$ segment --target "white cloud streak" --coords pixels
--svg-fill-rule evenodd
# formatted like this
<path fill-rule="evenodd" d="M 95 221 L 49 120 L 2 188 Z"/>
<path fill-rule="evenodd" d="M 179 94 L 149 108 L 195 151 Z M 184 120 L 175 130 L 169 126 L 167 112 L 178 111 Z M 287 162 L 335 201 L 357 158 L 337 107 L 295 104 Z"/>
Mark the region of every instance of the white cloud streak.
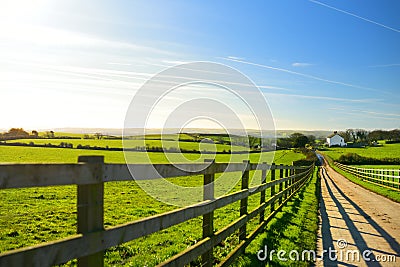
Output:
<path fill-rule="evenodd" d="M 308 0 L 311 2 L 328 8 L 345 14 L 349 15 L 354 17 L 365 21 L 379 26 L 395 32 L 400 33 L 400 30 L 383 24 L 366 18 L 360 16 L 355 14 L 326 4 L 315 0 Z"/>
<path fill-rule="evenodd" d="M 376 92 L 382 93 L 386 93 L 382 90 L 356 85 L 327 79 L 318 77 L 313 75 L 306 74 L 285 69 L 281 68 L 274 67 L 267 65 L 260 64 L 247 61 L 231 59 L 230 58 L 218 57 L 221 59 L 240 63 L 259 67 L 268 69 L 287 73 L 303 77 L 320 81 L 339 85 L 359 89 Z"/>
<path fill-rule="evenodd" d="M 264 95 L 277 96 L 289 97 L 293 98 L 310 99 L 324 100 L 333 101 L 347 102 L 356 103 L 373 103 L 378 102 L 383 100 L 381 99 L 354 99 L 340 98 L 325 96 L 314 96 L 306 95 L 290 94 L 270 93 L 264 93 Z"/>
<path fill-rule="evenodd" d="M 388 120 L 398 120 L 400 116 L 400 114 L 388 113 L 377 112 L 366 110 L 358 110 L 354 109 L 350 110 L 342 108 L 329 108 L 327 109 L 337 111 L 341 114 L 354 115 L 361 116 L 369 118 L 376 118 Z"/>
<path fill-rule="evenodd" d="M 293 65 L 291 66 L 296 67 L 306 67 L 311 66 L 314 64 L 308 63 L 299 62 L 295 62 L 291 64 Z"/>
<path fill-rule="evenodd" d="M 388 64 L 376 65 L 367 66 L 372 68 L 387 67 L 396 67 L 400 66 L 400 63 L 396 63 L 392 64 Z"/>
<path fill-rule="evenodd" d="M 245 60 L 245 58 L 233 56 L 229 56 L 226 58 L 237 60 Z"/>

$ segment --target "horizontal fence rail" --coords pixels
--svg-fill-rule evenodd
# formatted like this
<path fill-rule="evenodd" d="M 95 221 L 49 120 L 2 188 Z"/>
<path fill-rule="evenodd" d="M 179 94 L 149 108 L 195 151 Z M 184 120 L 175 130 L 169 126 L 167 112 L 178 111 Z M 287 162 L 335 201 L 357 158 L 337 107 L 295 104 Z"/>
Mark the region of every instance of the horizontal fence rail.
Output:
<path fill-rule="evenodd" d="M 358 178 L 364 181 L 378 185 L 384 187 L 400 191 L 400 169 L 380 169 L 366 168 L 362 168 L 346 165 L 336 162 L 335 161 L 335 165 L 342 170 L 352 174 Z"/>
<path fill-rule="evenodd" d="M 74 259 L 78 259 L 78 266 L 104 266 L 104 250 L 162 230 L 203 215 L 203 237 L 199 242 L 164 262 L 158 266 L 183 266 L 201 256 L 203 266 L 213 266 L 213 248 L 226 238 L 238 231 L 239 245 L 218 265 L 227 267 L 235 259 L 274 216 L 286 202 L 296 194 L 312 175 L 314 169 L 314 165 L 305 167 L 262 164 L 253 164 L 247 161 L 240 163 L 224 163 L 206 162 L 202 164 L 137 164 L 130 165 L 122 164 L 105 164 L 103 156 L 80 156 L 77 164 L 0 164 L 0 189 L 66 185 L 78 185 L 77 215 L 78 213 L 77 234 L 63 239 L 5 252 L 0 255 L 0 266 L 48 266 L 62 264 Z M 105 229 L 103 221 L 104 204 L 104 182 L 133 180 L 129 170 L 131 168 L 136 179 L 152 179 L 193 175 L 204 175 L 204 200 L 200 203 Z M 214 175 L 219 172 L 241 172 L 241 190 L 219 197 L 214 199 Z M 240 200 L 240 217 L 217 232 L 213 231 L 214 215 L 213 211 Z M 249 172 L 253 170 L 261 170 L 262 184 L 249 188 Z M 251 211 L 247 210 L 248 196 L 260 193 L 260 205 Z M 259 224 L 251 233 L 247 232 L 246 226 L 247 222 L 259 215 Z M 267 170 L 271 170 L 271 181 L 266 181 Z M 269 207 L 271 211 L 266 218 L 265 211 Z M 266 197 L 266 191 L 270 188 L 271 195 Z"/>

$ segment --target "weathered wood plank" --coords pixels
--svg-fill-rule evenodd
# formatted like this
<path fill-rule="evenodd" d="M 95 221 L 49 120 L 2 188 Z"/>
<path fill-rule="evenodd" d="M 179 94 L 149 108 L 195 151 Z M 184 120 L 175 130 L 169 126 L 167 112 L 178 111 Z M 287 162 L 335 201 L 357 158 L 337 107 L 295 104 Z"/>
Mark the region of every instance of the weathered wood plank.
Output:
<path fill-rule="evenodd" d="M 90 175 L 90 168 L 83 164 L 0 164 L 0 189 L 65 185 L 91 184 L 98 183 L 99 179 L 93 179 Z M 103 182 L 116 181 L 125 181 L 133 179 L 130 169 L 132 169 L 134 178 L 139 180 L 165 178 L 193 175 L 200 175 L 227 172 L 237 172 L 242 171 L 246 166 L 242 163 L 217 163 L 211 168 L 207 168 L 207 164 L 202 163 L 200 164 L 138 164 L 104 164 L 103 171 L 103 177 L 99 177 Z M 249 170 L 261 170 L 280 169 L 280 166 L 273 167 L 267 164 L 250 164 Z M 289 169 L 303 169 L 299 167 L 283 166 Z"/>
<path fill-rule="evenodd" d="M 33 187 L 44 186 L 69 185 L 76 184 L 86 184 L 95 183 L 101 181 L 101 176 L 99 181 L 91 176 L 91 168 L 83 164 L 0 164 L 0 189 Z"/>

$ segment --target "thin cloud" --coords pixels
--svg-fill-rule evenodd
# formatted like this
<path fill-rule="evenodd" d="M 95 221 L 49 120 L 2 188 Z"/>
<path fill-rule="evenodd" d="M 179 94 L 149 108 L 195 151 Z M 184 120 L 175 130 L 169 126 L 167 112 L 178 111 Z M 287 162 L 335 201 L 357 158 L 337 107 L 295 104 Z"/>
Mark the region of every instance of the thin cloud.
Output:
<path fill-rule="evenodd" d="M 218 57 L 221 59 L 245 64 L 273 70 L 283 72 L 300 76 L 312 79 L 329 83 L 336 84 L 344 86 L 370 91 L 385 93 L 383 90 L 376 89 L 347 83 L 326 79 L 311 75 L 293 71 L 281 68 L 274 67 L 267 65 L 260 64 L 247 61 L 231 59 L 230 58 Z"/>
<path fill-rule="evenodd" d="M 396 63 L 392 64 L 388 64 L 376 65 L 367 66 L 372 68 L 387 67 L 395 67 L 400 66 L 400 63 Z"/>
<path fill-rule="evenodd" d="M 356 99 L 340 98 L 324 96 L 314 96 L 306 95 L 290 94 L 270 93 L 265 93 L 265 95 L 277 96 L 290 97 L 294 98 L 311 99 L 323 100 L 334 101 L 348 102 L 355 103 L 374 103 L 379 101 L 383 101 L 380 99 Z"/>
<path fill-rule="evenodd" d="M 113 62 L 109 62 L 106 64 L 113 65 L 117 65 L 126 66 L 130 66 L 133 65 L 129 63 L 125 63 Z"/>
<path fill-rule="evenodd" d="M 296 62 L 292 63 L 292 66 L 295 67 L 306 67 L 314 65 L 315 64 L 300 62 Z"/>
<path fill-rule="evenodd" d="M 371 111 L 359 111 L 367 114 L 378 115 L 390 116 L 395 117 L 400 117 L 400 114 L 388 113 L 375 112 Z"/>
<path fill-rule="evenodd" d="M 372 115 L 378 115 L 390 117 L 400 117 L 400 114 L 390 113 L 386 113 L 378 112 L 367 110 L 354 109 L 350 110 L 343 108 L 336 107 L 327 108 L 330 110 L 344 111 L 351 112 L 367 114 Z"/>
<path fill-rule="evenodd" d="M 105 39 L 99 36 L 85 34 L 80 32 L 64 30 L 59 28 L 46 26 L 39 26 L 22 24 L 18 24 L 6 29 L 2 31 L 1 39 L 6 45 L 9 41 L 12 45 L 15 42 L 38 45 L 62 47 L 80 47 L 102 48 L 125 49 L 156 54 L 173 56 L 177 54 L 170 51 L 144 45 L 124 42 L 116 40 Z"/>
<path fill-rule="evenodd" d="M 228 56 L 227 58 L 235 60 L 245 60 L 245 58 L 233 56 Z"/>
<path fill-rule="evenodd" d="M 398 118 L 392 118 L 394 117 L 399 117 L 400 115 L 397 114 L 385 113 L 376 112 L 364 110 L 350 110 L 342 108 L 328 108 L 328 110 L 331 110 L 338 111 L 339 114 L 353 115 L 360 116 L 370 119 L 372 118 L 388 120 L 394 120 Z"/>
<path fill-rule="evenodd" d="M 277 90 L 286 91 L 294 91 L 296 90 L 281 87 L 273 86 L 261 85 L 257 85 L 258 88 L 263 89 Z"/>
<path fill-rule="evenodd" d="M 400 30 L 383 24 L 366 18 L 360 16 L 338 8 L 334 7 L 318 1 L 314 0 L 308 0 L 311 2 L 331 9 L 337 11 L 354 17 L 365 21 L 382 27 L 396 32 L 400 33 Z"/>
<path fill-rule="evenodd" d="M 167 64 L 178 65 L 190 63 L 188 61 L 184 61 L 172 60 L 162 60 L 162 62 Z"/>

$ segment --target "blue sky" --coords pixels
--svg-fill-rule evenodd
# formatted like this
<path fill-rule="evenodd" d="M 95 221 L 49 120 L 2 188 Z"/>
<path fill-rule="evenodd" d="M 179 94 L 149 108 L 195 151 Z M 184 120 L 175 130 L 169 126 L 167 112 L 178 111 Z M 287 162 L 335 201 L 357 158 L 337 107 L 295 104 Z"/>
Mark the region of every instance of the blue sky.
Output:
<path fill-rule="evenodd" d="M 69 127 L 121 128 L 131 99 L 144 82 L 166 68 L 180 63 L 196 61 L 218 62 L 232 67 L 246 75 L 258 85 L 270 106 L 277 129 L 343 129 L 347 128 L 388 129 L 400 127 L 400 18 L 400 2 L 395 0 L 371 1 L 360 0 L 338 1 L 279 0 L 273 1 L 90 1 L 10 1 L 0 1 L 0 68 L 1 112 L 0 128 L 23 127 L 27 129 Z M 154 123 L 154 127 L 163 127 Z"/>

